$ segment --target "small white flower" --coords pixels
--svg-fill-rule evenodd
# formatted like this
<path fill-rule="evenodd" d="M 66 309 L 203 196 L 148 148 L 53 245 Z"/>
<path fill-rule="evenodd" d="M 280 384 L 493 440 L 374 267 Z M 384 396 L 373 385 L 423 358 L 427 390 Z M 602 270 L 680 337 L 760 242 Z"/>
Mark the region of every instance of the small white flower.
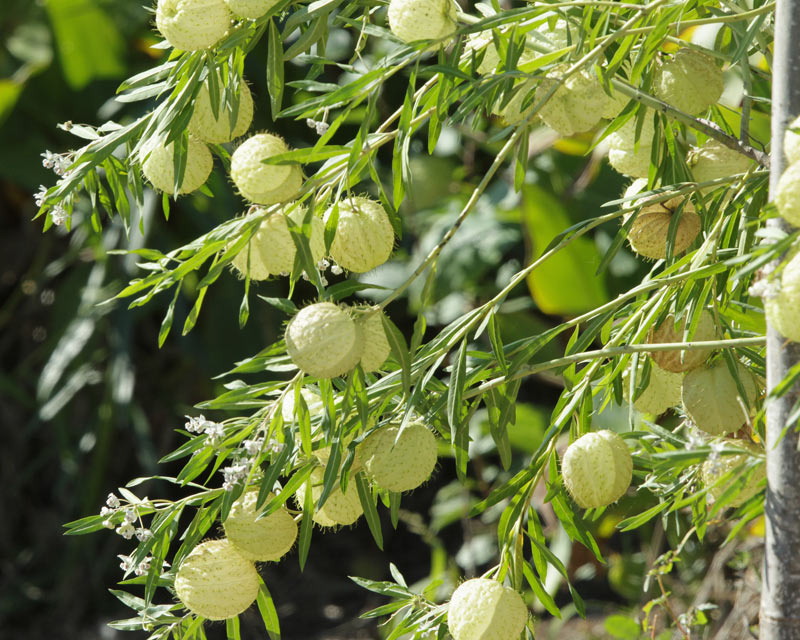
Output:
<path fill-rule="evenodd" d="M 138 576 L 142 576 L 148 573 L 150 569 L 152 557 L 148 556 L 135 568 L 134 573 Z"/>
<path fill-rule="evenodd" d="M 271 439 L 268 444 L 268 451 L 275 453 L 279 453 L 284 449 L 284 444 L 274 439 Z"/>
<path fill-rule="evenodd" d="M 329 260 L 325 258 L 321 258 L 317 264 L 317 265 L 320 270 L 320 271 L 324 271 L 329 268 L 330 264 Z"/>
<path fill-rule="evenodd" d="M 327 286 L 328 284 L 328 279 L 323 276 L 322 275 L 320 279 L 322 286 Z"/>
<path fill-rule="evenodd" d="M 224 478 L 223 489 L 230 492 L 232 489 L 246 478 L 248 471 L 248 465 L 239 463 L 241 464 L 234 464 L 222 469 L 222 471 Z"/>
<path fill-rule="evenodd" d="M 309 279 L 309 278 L 308 274 L 304 271 L 302 274 L 302 278 L 304 281 L 308 281 Z"/>
<path fill-rule="evenodd" d="M 224 430 L 221 424 L 208 421 L 205 421 L 203 428 L 209 442 L 213 446 L 217 446 L 224 436 Z"/>
<path fill-rule="evenodd" d="M 44 168 L 48 169 L 52 169 L 55 165 L 55 160 L 57 157 L 57 155 L 47 149 L 44 153 L 40 154 L 43 159 L 42 164 Z"/>
<path fill-rule="evenodd" d="M 138 517 L 136 510 L 132 508 L 127 508 L 124 513 L 124 523 L 132 523 L 136 521 Z"/>
<path fill-rule="evenodd" d="M 133 525 L 127 522 L 126 522 L 116 529 L 116 533 L 120 535 L 127 540 L 129 540 L 133 537 L 135 533 L 135 529 Z"/>
<path fill-rule="evenodd" d="M 187 421 L 185 424 L 185 429 L 191 433 L 199 433 L 203 431 L 206 420 L 204 416 L 202 415 L 195 417 L 193 417 L 186 415 Z"/>
<path fill-rule="evenodd" d="M 123 555 L 121 554 L 117 556 L 121 561 L 120 568 L 127 573 L 129 571 L 133 568 L 132 560 L 131 556 Z"/>
<path fill-rule="evenodd" d="M 315 130 L 317 135 L 321 136 L 325 134 L 328 130 L 330 125 L 325 122 L 315 122 Z"/>
<path fill-rule="evenodd" d="M 41 207 L 43 205 L 48 189 L 44 185 L 40 185 L 39 189 L 35 195 L 34 193 L 34 200 L 37 207 Z"/>
<path fill-rule="evenodd" d="M 110 515 L 114 513 L 114 510 L 109 508 L 105 506 L 101 508 L 100 515 L 102 516 L 106 516 Z"/>
<path fill-rule="evenodd" d="M 245 440 L 243 443 L 243 447 L 248 456 L 256 456 L 260 452 L 264 442 L 264 438 L 258 438 L 254 440 Z"/>
<path fill-rule="evenodd" d="M 110 519 L 107 519 L 102 522 L 102 526 L 108 529 L 113 529 L 115 525 L 114 524 Z"/>
<path fill-rule="evenodd" d="M 289 275 L 289 273 L 284 271 L 279 274 L 282 277 L 288 277 Z"/>
<path fill-rule="evenodd" d="M 112 509 L 116 509 L 120 507 L 120 503 L 119 498 L 112 493 L 110 493 L 107 498 L 106 503 L 107 506 Z"/>
<path fill-rule="evenodd" d="M 50 210 L 49 214 L 53 222 L 56 226 L 60 226 L 64 224 L 68 219 L 68 215 L 65 209 L 60 205 L 56 205 Z"/>
<path fill-rule="evenodd" d="M 148 540 L 153 537 L 152 533 L 149 529 L 145 528 L 137 528 L 135 533 L 136 537 L 140 542 L 144 542 Z"/>
<path fill-rule="evenodd" d="M 343 269 L 338 264 L 334 264 L 331 268 L 331 272 L 335 275 L 340 275 L 343 273 Z"/>

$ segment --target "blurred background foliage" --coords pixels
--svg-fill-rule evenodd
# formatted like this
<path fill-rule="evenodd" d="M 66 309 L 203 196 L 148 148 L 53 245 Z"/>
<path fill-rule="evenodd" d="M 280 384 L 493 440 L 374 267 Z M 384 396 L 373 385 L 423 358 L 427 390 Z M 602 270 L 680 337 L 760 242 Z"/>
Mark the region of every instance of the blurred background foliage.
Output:
<path fill-rule="evenodd" d="M 128 311 L 123 303 L 104 303 L 140 272 L 133 257 L 108 254 L 112 249 L 150 247 L 166 251 L 191 240 L 240 211 L 242 204 L 219 171 L 209 185 L 215 197 L 188 196 L 173 204 L 168 223 L 161 213 L 160 199 L 150 194 L 142 211 L 144 235 L 134 223 L 129 238 L 116 218 L 100 234 L 79 223 L 69 235 L 61 227 L 43 235 L 32 194 L 56 180 L 40 161 L 44 151 L 65 152 L 75 140 L 54 125 L 68 121 L 98 125 L 106 120 L 129 121 L 145 106 L 117 104 L 112 97 L 121 79 L 150 67 L 161 55 L 141 0 L 4 0 L 0 9 L 0 377 L 0 418 L 5 442 L 0 449 L 0 637 L 39 638 L 118 638 L 104 623 L 129 614 L 106 590 L 121 578 L 117 554 L 128 552 L 124 541 L 111 533 L 65 539 L 61 524 L 99 511 L 107 494 L 136 476 L 175 473 L 157 460 L 179 444 L 173 431 L 197 402 L 214 397 L 223 387 L 213 378 L 277 338 L 285 317 L 251 295 L 251 317 L 242 331 L 236 319 L 244 284 L 231 274 L 210 290 L 195 330 L 185 338 L 173 333 L 159 351 L 156 339 L 168 299 Z M 387 633 L 357 614 L 386 602 L 347 580 L 348 574 L 385 580 L 392 560 L 412 583 L 443 579 L 442 596 L 463 575 L 476 575 L 496 557 L 495 521 L 502 510 L 490 509 L 477 521 L 466 518 L 471 506 L 483 498 L 500 474 L 513 475 L 540 442 L 563 382 L 543 374 L 524 382 L 509 436 L 516 461 L 504 472 L 491 439 L 485 410 L 474 415 L 470 485 L 459 484 L 446 446 L 433 480 L 404 500 L 400 527 L 384 526 L 385 552 L 377 550 L 364 523 L 338 533 L 317 533 L 304 574 L 291 557 L 264 570 L 287 638 L 377 638 Z M 511 174 L 496 180 L 440 258 L 431 304 L 425 311 L 429 334 L 488 299 L 565 227 L 596 215 L 604 202 L 617 198 L 625 184 L 590 148 L 590 137 L 559 141 L 551 132 L 532 131 L 528 171 L 522 193 L 514 193 Z M 535 496 L 549 542 L 588 605 L 588 620 L 578 621 L 564 582 L 552 571 L 547 586 L 563 610 L 564 621 L 540 623 L 538 637 L 568 637 L 639 638 L 642 630 L 633 620 L 643 604 L 661 594 L 647 574 L 673 534 L 657 520 L 630 534 L 616 532 L 616 522 L 657 502 L 644 491 L 605 511 L 591 526 L 608 562 L 603 566 L 586 549 L 571 542 L 544 498 L 544 488 Z M 405 231 L 393 260 L 362 279 L 390 287 L 402 282 L 448 229 L 501 146 L 490 137 L 499 124 L 476 113 L 471 130 L 447 129 L 430 157 L 419 140 L 412 143 L 412 185 L 401 211 Z M 504 305 L 498 317 L 505 343 L 538 333 L 611 298 L 639 282 L 649 268 L 623 248 L 601 276 L 595 270 L 617 231 L 613 222 L 572 245 L 540 269 Z M 702 545 L 692 538 L 672 574 L 663 576 L 667 586 L 697 620 L 725 617 L 702 606 L 712 595 L 729 608 L 746 595 L 755 547 L 740 545 L 716 554 L 717 537 L 710 532 Z M 314 133 L 304 122 L 270 121 L 265 73 L 266 41 L 247 59 L 246 75 L 257 98 L 256 129 L 278 130 L 295 148 L 314 143 Z M 393 320 L 410 336 L 423 292 L 419 281 L 389 310 Z M 385 114 L 402 104 L 406 80 L 397 76 L 379 98 Z M 344 60 L 352 49 L 351 34 L 336 29 L 328 42 L 328 56 Z M 186 279 L 175 310 L 175 327 L 181 325 L 191 309 L 194 283 Z M 259 284 L 261 296 L 286 296 L 284 281 Z M 379 154 L 381 176 L 390 189 L 391 150 Z M 552 343 L 537 356 L 543 361 L 562 355 L 564 344 Z M 599 421 L 627 421 L 626 409 L 604 411 Z M 314 291 L 300 287 L 295 300 L 311 300 Z M 352 137 L 359 123 L 356 115 L 342 139 Z M 166 498 L 174 488 L 164 484 L 153 489 Z"/>

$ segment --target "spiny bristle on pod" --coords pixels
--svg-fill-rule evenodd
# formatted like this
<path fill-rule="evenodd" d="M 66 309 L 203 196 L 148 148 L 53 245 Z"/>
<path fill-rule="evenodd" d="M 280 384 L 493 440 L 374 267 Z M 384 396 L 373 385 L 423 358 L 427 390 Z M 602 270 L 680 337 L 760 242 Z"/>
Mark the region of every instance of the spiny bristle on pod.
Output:
<path fill-rule="evenodd" d="M 715 140 L 708 140 L 699 148 L 695 147 L 690 150 L 687 159 L 687 163 L 691 170 L 695 181 L 701 183 L 724 177 L 728 177 L 748 171 L 753 163 L 748 157 L 726 146 Z M 707 187 L 701 190 L 705 194 L 714 187 Z"/>
<path fill-rule="evenodd" d="M 654 415 L 660 415 L 672 407 L 678 407 L 681 403 L 681 389 L 683 374 L 666 371 L 656 366 L 650 368 L 648 384 L 645 388 L 633 402 L 635 408 L 641 412 Z M 623 394 L 626 401 L 630 401 L 630 370 L 626 370 L 623 379 Z M 643 365 L 639 365 L 638 370 L 641 376 Z"/>
<path fill-rule="evenodd" d="M 794 342 L 800 342 L 800 252 L 795 251 L 783 268 L 780 275 L 780 287 L 776 294 L 764 297 L 764 306 L 767 318 L 771 325 L 785 338 Z"/>
<path fill-rule="evenodd" d="M 715 340 L 719 337 L 712 313 L 704 309 L 701 313 L 692 336 L 684 338 L 686 326 L 686 317 L 682 320 L 679 326 L 675 327 L 675 316 L 668 315 L 658 327 L 650 331 L 647 340 L 648 344 L 664 344 L 676 342 L 706 342 Z M 703 365 L 713 349 L 690 349 L 676 350 L 656 351 L 650 352 L 653 361 L 662 369 L 676 373 L 689 371 Z"/>
<path fill-rule="evenodd" d="M 209 541 L 199 544 L 183 561 L 178 569 L 174 584 L 176 593 L 184 607 L 196 615 L 212 620 L 221 620 L 237 616 L 251 606 L 257 597 L 260 586 L 258 574 L 253 563 L 240 554 L 228 539 Z"/>
<path fill-rule="evenodd" d="M 175 144 L 164 145 L 161 141 L 147 145 L 141 156 L 145 158 L 142 164 L 142 170 L 146 178 L 157 190 L 170 194 L 174 194 L 175 186 L 174 158 L 175 150 Z M 213 157 L 205 143 L 190 135 L 186 152 L 186 161 L 183 178 L 177 193 L 182 194 L 193 192 L 205 184 L 213 168 Z"/>
<path fill-rule="evenodd" d="M 246 491 L 234 502 L 223 525 L 227 537 L 241 555 L 252 561 L 278 561 L 293 547 L 298 532 L 297 524 L 285 506 L 280 507 L 268 516 L 257 519 L 260 512 L 256 507 L 259 492 L 257 488 Z M 270 492 L 267 501 L 273 498 L 274 494 Z"/>
<path fill-rule="evenodd" d="M 528 621 L 528 609 L 520 594 L 512 588 L 504 586 L 498 581 L 485 578 L 473 578 L 462 583 L 455 590 L 448 605 L 447 621 L 449 630 L 455 640 L 518 640 Z"/>
<path fill-rule="evenodd" d="M 287 215 L 295 223 L 301 226 L 307 210 L 304 206 L 294 206 L 287 205 L 267 216 L 249 242 L 235 257 L 231 264 L 244 276 L 249 273 L 250 279 L 258 281 L 283 273 L 291 273 L 294 266 L 297 249 L 287 223 Z M 325 254 L 324 237 L 324 224 L 319 217 L 313 216 L 311 220 L 311 236 L 309 243 L 313 259 L 318 262 Z"/>
<path fill-rule="evenodd" d="M 394 246 L 394 232 L 389 216 L 381 204 L 364 197 L 357 196 L 343 199 L 338 202 L 338 216 L 334 238 L 330 248 L 330 255 L 341 268 L 357 273 L 363 273 L 369 271 L 386 262 L 391 254 Z M 334 206 L 325 213 L 326 222 L 333 214 Z"/>
<path fill-rule="evenodd" d="M 244 82 L 240 82 L 240 91 L 238 97 L 238 108 L 234 125 L 231 128 L 231 107 L 222 100 L 225 92 L 219 91 L 217 117 L 212 108 L 208 80 L 201 87 L 196 97 L 191 118 L 188 125 L 189 130 L 195 137 L 208 143 L 219 144 L 228 142 L 245 134 L 252 123 L 254 112 L 254 105 L 251 91 Z"/>
<path fill-rule="evenodd" d="M 691 420 L 699 429 L 715 436 L 738 431 L 748 420 L 750 411 L 753 407 L 758 394 L 758 389 L 752 373 L 741 363 L 736 363 L 737 377 L 745 393 L 744 398 L 740 393 L 739 388 L 725 361 L 721 360 L 708 367 L 698 367 L 685 375 L 682 386 L 682 400 L 684 409 Z"/>
<path fill-rule="evenodd" d="M 701 477 L 703 485 L 708 488 L 707 497 L 707 502 L 716 502 L 727 488 L 736 481 L 737 474 L 745 471 L 744 466 L 751 457 L 763 457 L 764 451 L 762 447 L 748 440 L 736 439 L 723 439 L 722 444 L 726 447 L 744 449 L 744 453 L 732 455 L 722 455 L 715 451 L 705 460 L 701 468 Z M 747 482 L 736 496 L 727 503 L 728 507 L 735 508 L 739 507 L 760 491 L 759 485 L 766 475 L 765 465 L 762 460 L 757 466 Z M 737 472 L 726 482 L 720 482 L 723 476 L 730 472 Z"/>
<path fill-rule="evenodd" d="M 288 152 L 289 148 L 280 137 L 268 133 L 262 133 L 251 136 L 232 153 L 230 174 L 234 183 L 243 197 L 257 204 L 267 205 L 290 200 L 298 193 L 302 184 L 302 172 L 298 163 L 279 165 L 264 164 L 263 160 Z"/>
<path fill-rule="evenodd" d="M 289 323 L 285 335 L 287 350 L 292 361 L 298 368 L 312 376 L 320 378 L 331 378 L 346 373 L 356 366 L 361 356 L 363 345 L 358 329 L 349 312 L 330 302 L 319 302 L 302 308 Z"/>
<path fill-rule="evenodd" d="M 381 488 L 396 492 L 409 491 L 419 486 L 429 479 L 437 460 L 437 448 L 436 437 L 424 423 L 417 421 L 411 421 L 401 430 L 399 424 L 382 427 L 368 436 L 359 446 L 359 459 L 367 476 Z"/>
<path fill-rule="evenodd" d="M 281 0 L 225 0 L 231 12 L 235 15 L 246 19 L 255 20 L 265 15 L 271 8 L 277 4 Z"/>
<path fill-rule="evenodd" d="M 345 526 L 355 523 L 364 512 L 354 480 L 351 478 L 347 486 L 346 492 L 342 492 L 341 487 L 338 481 L 321 508 L 315 510 L 311 520 L 323 527 L 331 527 L 339 525 Z M 325 467 L 316 467 L 311 474 L 311 493 L 315 506 L 322 493 Z M 306 484 L 304 483 L 297 491 L 295 496 L 298 506 L 302 507 L 305 501 L 306 493 Z"/>
<path fill-rule="evenodd" d="M 539 115 L 543 122 L 563 136 L 569 136 L 592 129 L 600 120 L 608 105 L 608 98 L 595 74 L 584 69 L 570 75 L 555 91 L 539 111 Z M 543 100 L 548 93 L 569 67 L 569 65 L 557 65 L 541 82 L 536 91 L 536 101 Z"/>
<path fill-rule="evenodd" d="M 382 366 L 391 353 L 391 347 L 387 338 L 382 319 L 383 311 L 375 310 L 358 315 L 355 321 L 360 328 L 363 341 L 363 348 L 360 363 L 365 373 L 376 371 Z"/>
<path fill-rule="evenodd" d="M 614 432 L 604 430 L 586 434 L 575 441 L 568 447 L 562 459 L 562 475 L 566 489 L 578 505 L 583 508 L 593 508 L 606 506 L 615 502 L 625 493 L 631 483 L 633 466 L 630 452 L 623 439 Z"/>
<path fill-rule="evenodd" d="M 390 29 L 395 36 L 404 42 L 408 43 L 420 40 L 430 40 L 444 38 L 452 34 L 457 27 L 456 4 L 451 0 L 391 0 L 388 9 L 388 20 Z"/>
<path fill-rule="evenodd" d="M 186 51 L 205 49 L 214 46 L 226 33 L 231 23 L 231 16 L 224 0 L 158 0 L 156 11 L 156 26 L 162 35 L 172 47 Z"/>
<path fill-rule="evenodd" d="M 653 88 L 656 97 L 686 113 L 693 115 L 703 112 L 718 101 L 724 88 L 722 72 L 712 57 L 694 49 L 682 48 L 675 53 L 673 59 L 659 61 L 654 75 Z"/>

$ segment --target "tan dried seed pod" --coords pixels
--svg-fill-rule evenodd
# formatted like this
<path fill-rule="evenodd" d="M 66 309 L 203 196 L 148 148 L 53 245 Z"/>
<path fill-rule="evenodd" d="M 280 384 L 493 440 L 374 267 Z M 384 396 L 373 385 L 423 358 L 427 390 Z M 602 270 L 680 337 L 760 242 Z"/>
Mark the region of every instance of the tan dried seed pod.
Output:
<path fill-rule="evenodd" d="M 718 336 L 713 316 L 709 311 L 703 310 L 701 314 L 692 337 L 684 340 L 686 319 L 683 319 L 680 325 L 676 328 L 674 316 L 668 316 L 656 329 L 652 330 L 648 336 L 647 342 L 651 344 L 663 344 L 688 341 L 697 342 L 703 342 L 716 340 Z M 713 349 L 693 349 L 679 350 L 674 350 L 649 352 L 654 362 L 662 369 L 677 373 L 689 371 L 702 365 L 711 353 Z"/>

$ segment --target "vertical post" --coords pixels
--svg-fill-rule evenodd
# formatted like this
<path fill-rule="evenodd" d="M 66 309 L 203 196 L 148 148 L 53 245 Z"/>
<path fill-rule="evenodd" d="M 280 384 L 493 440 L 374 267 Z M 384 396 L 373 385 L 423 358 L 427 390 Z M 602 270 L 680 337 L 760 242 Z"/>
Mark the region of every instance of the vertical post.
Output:
<path fill-rule="evenodd" d="M 782 397 L 770 400 L 767 409 L 766 445 L 768 482 L 765 507 L 766 529 L 759 634 L 760 640 L 800 640 L 800 458 L 796 425 L 791 425 L 782 439 L 781 436 L 793 406 L 800 396 L 800 384 Z M 777 182 L 786 165 L 783 150 L 784 131 L 789 122 L 800 113 L 800 0 L 778 0 L 776 8 L 772 100 L 770 197 L 774 198 Z M 767 327 L 767 388 L 769 392 L 784 378 L 791 367 L 800 361 L 800 344 L 787 342 L 772 326 Z M 787 223 L 780 218 L 769 221 L 771 226 L 789 230 Z"/>

